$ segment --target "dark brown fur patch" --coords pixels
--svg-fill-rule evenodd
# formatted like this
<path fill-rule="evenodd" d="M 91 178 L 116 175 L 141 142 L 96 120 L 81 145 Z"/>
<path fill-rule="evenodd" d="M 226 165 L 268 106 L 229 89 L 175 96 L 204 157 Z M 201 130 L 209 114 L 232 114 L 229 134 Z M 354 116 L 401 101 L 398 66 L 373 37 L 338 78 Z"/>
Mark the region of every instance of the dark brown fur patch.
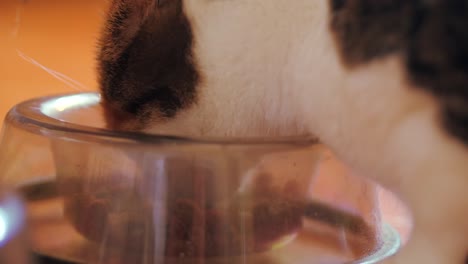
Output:
<path fill-rule="evenodd" d="M 405 30 L 408 26 L 409 11 L 408 4 L 409 0 L 331 0 L 331 7 L 332 13 L 331 28 L 335 35 L 343 59 L 347 65 L 353 65 L 367 62 L 372 59 L 384 56 L 400 50 L 405 43 Z"/>
<path fill-rule="evenodd" d="M 154 5 L 133 5 L 124 1 L 114 1 L 114 5 L 118 7 L 108 18 L 106 30 L 103 35 L 98 59 L 99 65 L 100 87 L 102 92 L 105 114 L 109 127 L 115 129 L 142 129 L 152 120 L 163 120 L 174 117 L 181 110 L 190 107 L 196 100 L 196 86 L 200 79 L 191 55 L 193 38 L 190 25 L 184 13 L 181 0 L 163 1 Z M 144 12 L 135 8 L 152 8 L 146 17 L 140 17 Z"/>
<path fill-rule="evenodd" d="M 442 111 L 442 123 L 448 132 L 468 145 L 468 0 L 330 0 L 331 17 L 331 28 L 335 35 L 337 46 L 344 64 L 350 68 L 390 55 L 399 54 L 404 57 L 409 78 L 418 88 L 426 90 L 435 96 L 440 103 Z"/>

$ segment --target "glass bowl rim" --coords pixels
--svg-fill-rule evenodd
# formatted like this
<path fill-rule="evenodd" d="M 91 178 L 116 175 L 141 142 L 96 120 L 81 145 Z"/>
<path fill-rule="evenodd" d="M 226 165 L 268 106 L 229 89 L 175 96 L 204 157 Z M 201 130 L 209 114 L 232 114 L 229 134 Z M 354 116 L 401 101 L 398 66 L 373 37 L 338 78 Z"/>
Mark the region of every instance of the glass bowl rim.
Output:
<path fill-rule="evenodd" d="M 90 107 L 99 104 L 101 98 L 99 92 L 75 92 L 38 97 L 33 98 L 19 103 L 10 109 L 5 119 L 4 126 L 12 122 L 21 129 L 35 133 L 44 134 L 40 132 L 46 130 L 48 136 L 66 133 L 66 137 L 71 139 L 81 137 L 91 137 L 96 139 L 118 143 L 124 142 L 129 143 L 160 144 L 165 143 L 188 144 L 223 145 L 309 145 L 319 144 L 319 140 L 312 135 L 294 136 L 264 137 L 206 137 L 202 136 L 196 137 L 191 137 L 163 134 L 152 134 L 134 131 L 118 131 L 68 122 L 51 116 L 45 113 L 51 107 L 55 106 L 56 102 L 61 99 L 81 98 L 78 103 L 74 103 L 72 107 Z"/>

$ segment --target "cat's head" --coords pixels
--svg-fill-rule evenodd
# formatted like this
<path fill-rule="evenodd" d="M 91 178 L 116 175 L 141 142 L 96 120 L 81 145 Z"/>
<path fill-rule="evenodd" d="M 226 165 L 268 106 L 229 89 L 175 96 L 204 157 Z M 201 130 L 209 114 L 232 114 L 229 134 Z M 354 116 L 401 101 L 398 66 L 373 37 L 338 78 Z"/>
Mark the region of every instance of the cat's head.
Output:
<path fill-rule="evenodd" d="M 156 123 L 160 128 L 176 119 L 195 119 L 208 130 L 239 129 L 234 119 L 243 119 L 243 124 L 260 133 L 275 130 L 279 133 L 299 133 L 304 129 L 297 114 L 297 97 L 303 97 L 303 90 L 334 90 L 329 87 L 346 86 L 346 73 L 364 69 L 372 63 L 390 57 L 399 56 L 401 69 L 408 81 L 408 86 L 421 88 L 435 96 L 441 107 L 441 121 L 449 132 L 464 141 L 468 141 L 468 130 L 465 124 L 468 119 L 468 74 L 468 32 L 465 28 L 468 1 L 346 0 L 313 1 L 257 0 L 113 0 L 101 39 L 98 59 L 100 83 L 107 119 L 110 126 L 117 129 L 150 130 Z M 310 97 L 326 96 L 322 93 L 310 92 Z M 200 128 L 192 133 L 209 133 Z M 391 79 L 393 72 L 389 71 L 386 78 Z"/>

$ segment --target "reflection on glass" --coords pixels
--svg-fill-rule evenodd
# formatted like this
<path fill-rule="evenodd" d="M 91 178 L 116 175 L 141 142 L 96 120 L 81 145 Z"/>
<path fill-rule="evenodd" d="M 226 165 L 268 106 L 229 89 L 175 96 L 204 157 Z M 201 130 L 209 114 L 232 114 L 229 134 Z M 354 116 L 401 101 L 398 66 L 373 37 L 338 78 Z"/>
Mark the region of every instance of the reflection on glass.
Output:
<path fill-rule="evenodd" d="M 28 250 L 28 243 L 26 235 L 26 225 L 24 208 L 21 200 L 16 195 L 9 192 L 3 192 L 0 189 L 0 263 L 31 264 L 32 262 Z"/>

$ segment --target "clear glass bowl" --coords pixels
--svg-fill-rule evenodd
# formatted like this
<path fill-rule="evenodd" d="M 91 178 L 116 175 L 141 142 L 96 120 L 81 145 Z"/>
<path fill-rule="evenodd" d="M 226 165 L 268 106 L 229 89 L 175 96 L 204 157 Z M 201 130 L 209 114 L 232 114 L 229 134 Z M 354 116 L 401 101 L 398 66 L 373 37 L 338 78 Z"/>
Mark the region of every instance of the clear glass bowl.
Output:
<path fill-rule="evenodd" d="M 324 173 L 323 165 L 335 158 L 325 147 L 309 137 L 267 139 L 263 138 L 230 139 L 208 138 L 191 138 L 110 131 L 105 129 L 97 93 L 80 93 L 31 100 L 17 105 L 7 115 L 0 144 L 0 168 L 1 184 L 14 187 L 25 199 L 33 249 L 43 260 L 52 258 L 63 263 L 90 263 L 107 264 L 142 263 L 146 264 L 225 263 L 279 264 L 326 263 L 373 263 L 396 252 L 400 245 L 400 236 L 382 217 L 378 201 L 378 185 L 349 173 Z"/>

